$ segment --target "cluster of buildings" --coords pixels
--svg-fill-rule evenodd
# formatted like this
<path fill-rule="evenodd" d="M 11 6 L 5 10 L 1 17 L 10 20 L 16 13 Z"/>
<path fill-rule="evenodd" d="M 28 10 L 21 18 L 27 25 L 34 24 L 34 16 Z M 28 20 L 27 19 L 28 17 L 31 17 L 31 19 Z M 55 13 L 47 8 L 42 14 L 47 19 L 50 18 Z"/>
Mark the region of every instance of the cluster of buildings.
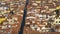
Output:
<path fill-rule="evenodd" d="M 19 29 L 20 31 L 20 24 L 21 26 L 20 22 L 21 23 L 24 12 L 24 8 L 26 1 L 27 0 L 0 0 L 0 34 L 18 34 Z"/>
<path fill-rule="evenodd" d="M 35 33 L 36 34 L 36 33 L 39 34 L 37 32 L 41 33 L 48 32 L 60 32 L 60 0 L 29 0 L 29 2 L 27 6 L 27 13 L 25 21 L 24 32 L 22 33 L 27 34 L 33 34 L 34 31 Z M 21 23 L 19 23 L 23 20 L 22 19 L 24 13 L 24 9 L 26 4 L 26 0 L 0 0 L 0 34 L 18 34 L 18 32 L 20 28 Z"/>
<path fill-rule="evenodd" d="M 25 32 L 25 34 L 32 34 L 35 31 L 36 31 L 35 33 L 40 32 L 41 33 L 41 32 L 43 33 L 43 32 L 60 32 L 60 7 L 59 6 L 60 6 L 60 0 L 30 0 L 28 6 L 27 6 L 27 16 L 25 21 L 25 29 L 24 30 L 26 30 L 24 31 Z M 26 32 L 29 32 L 29 33 L 26 33 Z M 25 31 L 26 31 L 26 32 Z M 33 31 L 33 32 L 32 32 Z"/>

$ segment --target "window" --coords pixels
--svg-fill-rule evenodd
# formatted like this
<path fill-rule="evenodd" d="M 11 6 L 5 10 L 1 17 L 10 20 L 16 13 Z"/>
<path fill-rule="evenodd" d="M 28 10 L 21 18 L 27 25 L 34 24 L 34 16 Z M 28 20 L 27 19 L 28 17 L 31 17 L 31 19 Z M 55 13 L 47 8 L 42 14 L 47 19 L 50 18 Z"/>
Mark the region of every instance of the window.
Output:
<path fill-rule="evenodd" d="M 59 22 L 60 24 L 60 21 Z"/>
<path fill-rule="evenodd" d="M 56 23 L 58 23 L 57 20 Z"/>

